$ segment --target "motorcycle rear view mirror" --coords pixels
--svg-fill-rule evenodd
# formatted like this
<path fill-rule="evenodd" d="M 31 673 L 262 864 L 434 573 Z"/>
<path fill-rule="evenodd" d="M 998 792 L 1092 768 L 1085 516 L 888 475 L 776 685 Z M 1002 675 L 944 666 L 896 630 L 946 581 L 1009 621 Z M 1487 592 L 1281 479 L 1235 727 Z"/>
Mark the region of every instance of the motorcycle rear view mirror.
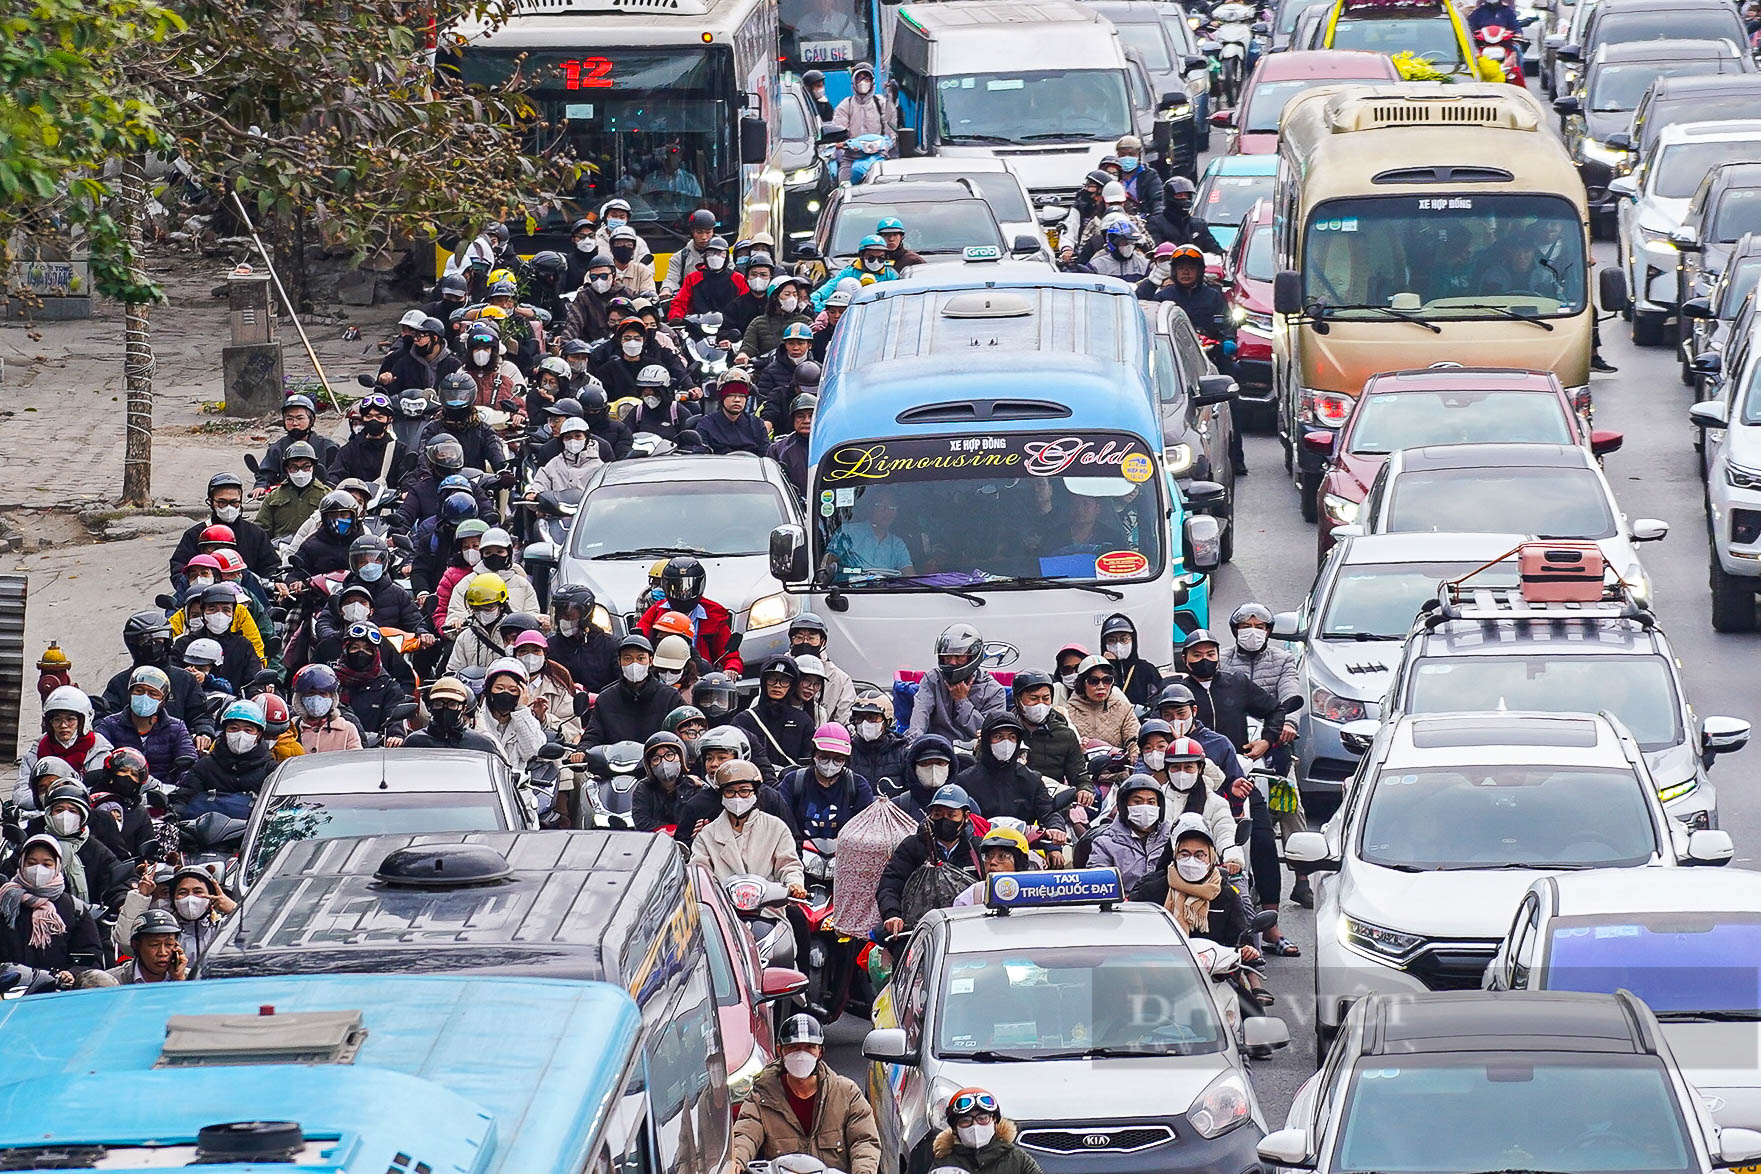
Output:
<path fill-rule="evenodd" d="M 260 465 L 255 455 L 247 452 L 244 456 L 243 461 L 248 470 L 255 474 L 260 473 Z"/>
<path fill-rule="evenodd" d="M 1248 925 L 1249 932 L 1253 934 L 1260 934 L 1275 926 L 1278 920 L 1278 910 L 1262 910 L 1250 919 Z"/>
<path fill-rule="evenodd" d="M 817 139 L 819 145 L 829 145 L 846 141 L 850 135 L 846 127 L 835 124 L 822 124 Z"/>
<path fill-rule="evenodd" d="M 552 741 L 544 744 L 537 753 L 538 758 L 548 761 L 559 761 L 570 753 L 569 747 L 561 743 Z"/>
<path fill-rule="evenodd" d="M 407 720 L 416 714 L 418 707 L 416 701 L 410 700 L 393 705 L 385 714 L 385 718 L 388 723 Z"/>
<path fill-rule="evenodd" d="M 371 388 L 375 386 L 374 378 L 366 374 L 356 374 L 356 381 L 361 387 Z"/>

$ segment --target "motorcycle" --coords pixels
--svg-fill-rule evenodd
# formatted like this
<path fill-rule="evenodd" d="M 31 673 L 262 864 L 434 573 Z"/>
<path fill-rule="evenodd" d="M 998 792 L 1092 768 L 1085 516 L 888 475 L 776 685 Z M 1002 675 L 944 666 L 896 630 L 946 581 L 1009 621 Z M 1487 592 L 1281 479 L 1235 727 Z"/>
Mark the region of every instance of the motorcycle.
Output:
<path fill-rule="evenodd" d="M 1274 1050 L 1289 1043 L 1289 1030 L 1282 1020 L 1266 1014 L 1246 977 L 1247 971 L 1263 977 L 1262 968 L 1244 962 L 1239 948 L 1232 948 L 1200 938 L 1191 943 L 1197 962 L 1208 972 L 1217 988 L 1213 990 L 1213 1001 L 1236 1043 L 1253 1059 L 1269 1058 Z M 1246 944 L 1251 936 L 1271 927 L 1277 916 L 1276 911 L 1266 911 L 1254 917 L 1240 944 Z"/>
<path fill-rule="evenodd" d="M 0 1000 L 13 1000 L 32 995 L 53 993 L 60 989 L 58 975 L 54 970 L 36 968 L 16 963 L 0 964 Z"/>
<path fill-rule="evenodd" d="M 784 911 L 790 899 L 787 888 L 780 883 L 756 875 L 744 874 L 726 879 L 723 887 L 733 907 L 755 944 L 761 967 L 792 967 L 795 959 L 795 936 Z"/>
<path fill-rule="evenodd" d="M 1505 82 L 1526 89 L 1526 82 L 1517 46 L 1517 36 L 1515 32 L 1500 25 L 1492 24 L 1483 27 L 1474 34 L 1479 57 L 1497 64 L 1502 71 Z"/>
<path fill-rule="evenodd" d="M 242 847 L 247 828 L 246 819 L 230 817 L 221 811 L 211 810 L 191 818 L 172 818 L 167 822 L 177 839 L 183 865 L 207 868 L 223 885 L 237 870 L 239 853 Z"/>
<path fill-rule="evenodd" d="M 720 312 L 712 311 L 686 315 L 684 320 L 688 325 L 685 339 L 690 379 L 692 386 L 703 386 L 718 380 L 728 370 L 732 350 L 721 346 L 719 336 L 725 320 Z"/>
<path fill-rule="evenodd" d="M 852 184 L 861 183 L 875 162 L 886 157 L 894 149 L 894 136 L 879 134 L 868 134 L 845 140 L 840 149 L 840 153 L 849 170 L 848 182 Z"/>
<path fill-rule="evenodd" d="M 1252 5 L 1231 0 L 1212 9 L 1211 16 L 1216 25 L 1210 36 L 1218 45 L 1218 69 L 1219 99 L 1224 105 L 1233 106 L 1238 100 L 1248 72 L 1250 53 L 1254 37 L 1253 26 L 1257 13 Z"/>
<path fill-rule="evenodd" d="M 586 753 L 587 785 L 581 788 L 583 798 L 579 813 L 580 826 L 614 829 L 632 829 L 634 825 L 632 811 L 634 789 L 642 771 L 643 743 L 631 740 L 592 747 Z"/>
<path fill-rule="evenodd" d="M 567 539 L 569 526 L 578 512 L 583 493 L 578 489 L 568 489 L 560 492 L 543 491 L 534 498 L 515 501 L 514 506 L 528 511 L 527 539 L 521 555 L 522 563 L 542 607 L 548 608 L 551 578 Z"/>
<path fill-rule="evenodd" d="M 860 945 L 834 927 L 833 885 L 837 842 L 835 838 L 815 838 L 805 841 L 801 848 L 808 898 L 796 901 L 807 921 L 809 936 L 805 971 L 809 980 L 804 994 L 807 1012 L 826 1025 L 834 1024 L 847 1011 L 866 1018 L 873 993 L 867 982 L 867 954 L 874 946 L 866 941 Z"/>
<path fill-rule="evenodd" d="M 394 417 L 392 427 L 396 441 L 412 452 L 419 451 L 418 439 L 426 423 L 438 411 L 438 404 L 422 389 L 409 388 L 395 394 L 386 392 L 392 403 Z M 358 374 L 355 379 L 364 388 L 382 390 L 373 377 L 365 374 Z"/>

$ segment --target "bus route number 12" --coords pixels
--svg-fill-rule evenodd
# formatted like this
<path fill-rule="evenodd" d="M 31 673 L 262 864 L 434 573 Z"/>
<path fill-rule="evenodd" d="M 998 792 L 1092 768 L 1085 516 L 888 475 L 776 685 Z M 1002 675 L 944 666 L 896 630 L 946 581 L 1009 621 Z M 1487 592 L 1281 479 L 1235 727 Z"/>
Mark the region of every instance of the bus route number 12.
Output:
<path fill-rule="evenodd" d="M 565 86 L 567 90 L 610 88 L 614 85 L 613 76 L 614 63 L 610 58 L 596 56 L 575 60 L 565 60 L 559 63 L 564 75 Z"/>

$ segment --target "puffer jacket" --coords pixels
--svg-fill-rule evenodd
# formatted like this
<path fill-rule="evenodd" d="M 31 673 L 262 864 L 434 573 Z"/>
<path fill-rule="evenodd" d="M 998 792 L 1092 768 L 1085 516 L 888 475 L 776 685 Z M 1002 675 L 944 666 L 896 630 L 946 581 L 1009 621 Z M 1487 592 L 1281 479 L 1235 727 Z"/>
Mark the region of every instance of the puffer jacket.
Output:
<path fill-rule="evenodd" d="M 1072 696 L 1065 707 L 1071 722 L 1079 736 L 1085 739 L 1097 739 L 1122 749 L 1133 748 L 1140 725 L 1133 706 L 1124 694 L 1116 686 L 1105 702 L 1096 704 L 1081 696 Z"/>
<path fill-rule="evenodd" d="M 1081 788 L 1088 786 L 1090 781 L 1081 737 L 1063 713 L 1054 707 L 1043 724 L 1035 726 L 1017 711 L 1027 729 L 1027 765 L 1039 774 L 1069 786 Z"/>
<path fill-rule="evenodd" d="M 976 1151 L 960 1143 L 952 1128 L 944 1128 L 935 1137 L 931 1149 L 935 1168 L 955 1168 L 979 1174 L 1042 1174 L 1042 1169 L 1034 1158 L 1015 1143 L 1017 1128 L 1013 1121 L 1003 1118 L 997 1122 L 995 1134 L 990 1142 Z"/>
<path fill-rule="evenodd" d="M 1278 700 L 1287 721 L 1291 721 L 1303 703 L 1296 655 L 1286 649 L 1269 643 L 1258 654 L 1246 654 L 1237 646 L 1228 647 L 1220 655 L 1221 670 L 1240 673 Z"/>
<path fill-rule="evenodd" d="M 1119 870 L 1127 893 L 1158 868 L 1167 844 L 1169 829 L 1166 820 L 1151 825 L 1146 835 L 1142 835 L 1125 819 L 1115 818 L 1104 826 L 1089 846 L 1087 866 L 1092 868 L 1111 867 Z"/>
<path fill-rule="evenodd" d="M 754 1080 L 750 1094 L 734 1124 L 732 1161 L 739 1166 L 758 1158 L 770 1159 L 793 1153 L 811 1154 L 830 1168 L 856 1174 L 877 1174 L 880 1156 L 880 1143 L 876 1118 L 860 1085 L 836 1073 L 822 1060 L 817 1067 L 818 1087 L 811 1130 L 803 1131 L 786 1094 L 781 1060 L 770 1063 Z"/>
<path fill-rule="evenodd" d="M 986 670 L 980 669 L 972 679 L 971 688 L 965 700 L 955 701 L 949 693 L 948 686 L 936 669 L 925 672 L 916 695 L 909 727 L 909 737 L 916 738 L 926 733 L 934 733 L 952 741 L 970 741 L 976 737 L 985 719 L 1009 709 L 1009 692 Z"/>
<path fill-rule="evenodd" d="M 898 786 L 905 786 L 910 782 L 906 766 L 907 740 L 891 731 L 890 726 L 884 726 L 880 738 L 868 741 L 852 733 L 852 753 L 849 763 L 850 769 L 870 781 L 879 795 L 885 793 L 882 783 L 882 779 L 890 779 Z"/>

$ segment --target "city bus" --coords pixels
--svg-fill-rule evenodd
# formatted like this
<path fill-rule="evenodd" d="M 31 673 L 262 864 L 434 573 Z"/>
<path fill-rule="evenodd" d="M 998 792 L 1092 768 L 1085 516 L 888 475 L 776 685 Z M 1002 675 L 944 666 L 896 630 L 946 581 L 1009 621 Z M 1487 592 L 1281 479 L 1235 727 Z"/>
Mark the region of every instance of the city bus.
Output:
<path fill-rule="evenodd" d="M 835 106 L 852 93 L 851 67 L 862 61 L 878 69 L 886 64 L 880 45 L 884 21 L 892 18 L 890 9 L 883 10 L 882 0 L 780 0 L 779 15 L 780 38 L 777 56 L 784 70 L 800 75 L 814 69 L 824 74 L 827 100 Z M 884 102 L 887 96 L 877 88 L 876 92 Z"/>
<path fill-rule="evenodd" d="M 532 220 L 513 244 L 522 256 L 544 249 L 568 250 L 571 225 L 580 217 L 596 218 L 604 201 L 619 196 L 632 204 L 632 224 L 655 255 L 656 279 L 663 279 L 669 255 L 689 236 L 684 221 L 698 208 L 712 209 L 729 240 L 761 231 L 780 233 L 782 198 L 778 0 L 524 0 L 520 13 L 497 27 L 460 27 L 441 39 L 436 68 L 453 71 L 468 85 L 495 86 L 518 75 L 537 114 L 533 148 L 546 153 L 566 150 L 590 168 L 562 198 L 528 210 Z M 521 233 L 517 217 L 509 228 Z"/>
<path fill-rule="evenodd" d="M 0 1012 L 0 1097 L 14 1108 L 0 1116 L 0 1166 L 9 1169 L 104 1169 L 321 1170 L 329 1174 L 417 1174 L 424 1171 L 472 1171 L 476 1174 L 653 1174 L 666 1168 L 656 1144 L 640 1013 L 628 993 L 606 983 L 502 978 L 315 975 L 283 978 L 140 984 L 5 1001 Z M 706 1173 L 721 1170 L 726 1153 L 696 1152 L 672 1169 Z"/>
<path fill-rule="evenodd" d="M 1521 87 L 1488 83 L 1407 84 L 1323 86 L 1295 98 L 1283 113 L 1275 204 L 1275 312 L 1273 376 L 1279 428 L 1310 520 L 1332 439 L 1365 382 L 1376 373 L 1450 362 L 1552 371 L 1587 418 L 1589 365 L 1596 308 L 1590 296 L 1587 210 L 1583 183 L 1539 102 Z M 1625 304 L 1602 270 L 1605 308 Z"/>
<path fill-rule="evenodd" d="M 1220 557 L 1217 518 L 1188 514 L 1165 461 L 1147 324 L 1130 287 L 1107 278 L 1056 275 L 1027 263 L 997 263 L 869 286 L 854 300 L 829 351 L 808 454 L 809 525 L 780 527 L 771 534 L 771 573 L 826 621 L 838 663 L 855 677 L 884 686 L 933 662 L 936 637 L 949 623 L 970 622 L 987 638 L 986 666 L 1008 672 L 1052 666 L 1058 647 L 1073 640 L 1098 650 L 1100 624 L 1117 611 L 1136 622 L 1140 656 L 1166 665 L 1183 634 L 1208 622 L 1208 577 Z M 1194 481 L 1192 498 L 1221 509 L 1222 486 Z"/>

